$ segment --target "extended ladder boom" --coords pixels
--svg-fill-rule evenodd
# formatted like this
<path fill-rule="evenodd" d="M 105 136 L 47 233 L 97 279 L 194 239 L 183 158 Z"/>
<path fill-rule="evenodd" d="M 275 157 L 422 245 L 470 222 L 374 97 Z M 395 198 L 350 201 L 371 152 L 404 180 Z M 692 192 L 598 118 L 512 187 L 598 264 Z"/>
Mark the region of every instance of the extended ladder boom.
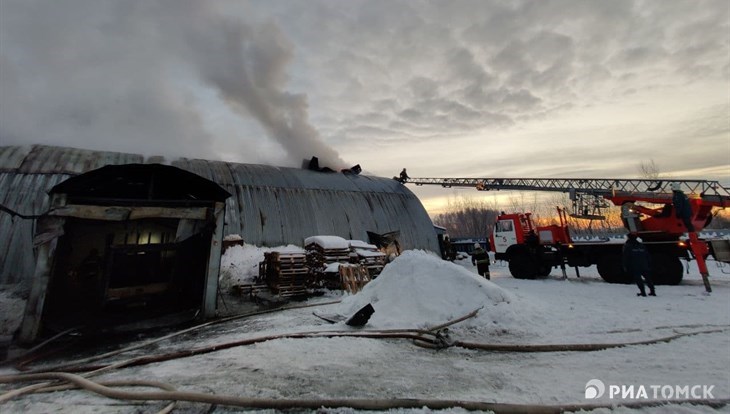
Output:
<path fill-rule="evenodd" d="M 499 190 L 549 191 L 592 195 L 601 196 L 608 198 L 618 196 L 638 196 L 642 198 L 671 199 L 671 184 L 676 183 L 681 185 L 683 191 L 688 194 L 697 194 L 707 203 L 717 206 L 730 206 L 730 190 L 724 187 L 718 181 L 677 179 L 667 180 L 629 179 L 596 179 L 574 178 L 407 178 L 402 182 L 418 185 L 440 185 L 444 187 L 472 187 L 482 191 Z"/>

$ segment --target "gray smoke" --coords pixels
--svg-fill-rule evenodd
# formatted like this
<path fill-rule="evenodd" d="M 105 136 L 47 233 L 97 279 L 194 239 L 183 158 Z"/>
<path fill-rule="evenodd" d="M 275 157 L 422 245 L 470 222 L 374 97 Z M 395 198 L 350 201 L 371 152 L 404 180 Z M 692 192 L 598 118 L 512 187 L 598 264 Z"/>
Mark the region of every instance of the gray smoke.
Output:
<path fill-rule="evenodd" d="M 190 61 L 195 62 L 203 79 L 216 87 L 221 95 L 236 111 L 249 114 L 257 120 L 269 135 L 287 149 L 292 162 L 298 162 L 313 155 L 319 157 L 322 164 L 334 168 L 342 168 L 344 163 L 333 149 L 323 144 L 317 131 L 308 121 L 308 104 L 306 95 L 288 93 L 283 89 L 287 79 L 286 70 L 292 58 L 291 46 L 278 28 L 272 23 L 257 27 L 251 27 L 229 21 L 220 20 L 216 31 L 199 30 L 190 32 L 188 38 Z"/>
<path fill-rule="evenodd" d="M 235 21 L 216 9 L 218 3 L 191 1 L 53 1 L 3 0 L 0 6 L 0 145 L 43 143 L 95 149 L 205 158 L 216 158 L 224 154 L 239 161 L 281 163 L 293 166 L 314 155 L 325 165 L 340 167 L 345 164 L 334 150 L 326 145 L 308 119 L 307 96 L 287 93 L 286 74 L 292 59 L 291 47 L 274 23 L 260 24 Z"/>

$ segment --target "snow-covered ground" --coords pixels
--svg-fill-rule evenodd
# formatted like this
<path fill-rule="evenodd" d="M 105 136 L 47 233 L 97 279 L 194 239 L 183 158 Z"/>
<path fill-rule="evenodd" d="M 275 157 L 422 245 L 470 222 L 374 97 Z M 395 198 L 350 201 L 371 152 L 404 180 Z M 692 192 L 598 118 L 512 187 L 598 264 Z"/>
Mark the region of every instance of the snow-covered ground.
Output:
<path fill-rule="evenodd" d="M 581 269 L 581 279 L 571 270 L 564 281 L 557 270 L 545 280 L 514 280 L 503 264 L 492 265 L 492 281 L 480 278 L 468 260 L 450 264 L 422 251 L 407 251 L 386 267 L 382 274 L 355 296 L 335 293 L 306 302 L 314 304 L 343 299 L 340 303 L 288 310 L 217 324 L 112 358 L 117 361 L 145 354 L 157 354 L 283 333 L 340 330 L 358 332 L 399 328 L 424 328 L 439 324 L 479 309 L 477 316 L 449 327 L 451 340 L 490 344 L 561 344 L 634 342 L 668 337 L 681 333 L 701 333 L 658 343 L 586 352 L 555 352 L 527 353 L 480 351 L 457 347 L 435 350 L 415 346 L 411 341 L 395 339 L 333 338 L 279 339 L 138 367 L 120 369 L 94 379 L 141 379 L 162 381 L 183 390 L 235 396 L 281 399 L 417 398 L 548 405 L 645 401 L 609 395 L 611 387 L 644 388 L 652 400 L 653 386 L 666 394 L 681 387 L 704 386 L 715 399 L 730 399 L 730 276 L 728 267 L 720 268 L 709 262 L 714 293 L 707 295 L 693 262 L 682 285 L 657 287 L 657 297 L 636 297 L 636 286 L 604 284 L 593 268 Z M 154 412 L 165 403 L 135 403 L 112 400 L 78 390 L 23 396 L 0 405 L 1 412 Z M 359 329 L 340 324 L 329 324 L 314 316 L 312 311 L 349 315 L 368 302 L 376 309 L 366 327 Z M 716 410 L 703 406 L 675 405 L 635 410 L 620 408 L 615 412 L 694 412 L 708 413 Z M 250 267 L 259 255 L 250 245 L 238 254 L 250 259 L 229 259 L 229 269 Z M 599 379 L 606 387 L 602 398 L 585 399 L 588 380 Z M 205 412 L 209 406 L 182 402 L 178 412 Z M 230 412 L 233 408 L 217 407 L 213 412 Z M 1 384 L 0 392 L 17 387 Z M 232 271 L 228 277 L 243 277 Z M 15 372 L 5 368 L 0 375 Z"/>

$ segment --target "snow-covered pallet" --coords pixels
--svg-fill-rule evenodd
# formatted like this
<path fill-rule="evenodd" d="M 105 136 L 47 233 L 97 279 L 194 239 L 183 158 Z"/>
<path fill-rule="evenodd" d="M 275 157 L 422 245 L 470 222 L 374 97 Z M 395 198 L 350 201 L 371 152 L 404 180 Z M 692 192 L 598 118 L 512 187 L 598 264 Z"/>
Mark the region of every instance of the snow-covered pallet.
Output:
<path fill-rule="evenodd" d="M 266 253 L 263 261 L 259 263 L 259 280 L 264 281 L 269 288 L 275 293 L 282 297 L 301 296 L 307 294 L 307 286 L 311 283 L 309 269 L 307 265 L 306 255 L 301 253 L 275 252 Z"/>
<path fill-rule="evenodd" d="M 309 266 L 314 268 L 319 267 L 325 267 L 327 264 L 337 262 L 346 263 L 349 261 L 350 251 L 349 249 L 339 249 L 335 250 L 327 249 L 322 249 L 316 245 L 309 245 L 304 247 L 307 252 L 307 262 Z"/>
<path fill-rule="evenodd" d="M 347 263 L 351 252 L 350 247 L 350 243 L 346 240 L 340 237 L 334 236 L 313 236 L 305 239 L 305 248 L 307 256 L 307 263 L 310 268 L 315 269 L 324 269 L 328 264 L 338 262 L 343 263 Z"/>

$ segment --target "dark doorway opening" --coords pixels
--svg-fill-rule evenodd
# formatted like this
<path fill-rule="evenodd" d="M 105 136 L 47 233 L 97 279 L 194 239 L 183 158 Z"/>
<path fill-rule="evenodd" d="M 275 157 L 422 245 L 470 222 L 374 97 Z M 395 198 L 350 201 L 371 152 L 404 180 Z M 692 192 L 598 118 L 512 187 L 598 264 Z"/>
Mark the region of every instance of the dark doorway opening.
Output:
<path fill-rule="evenodd" d="M 187 311 L 191 314 L 202 306 L 212 230 L 203 228 L 181 241 L 177 234 L 181 219 L 158 218 L 117 222 L 70 218 L 65 223 L 63 236 L 59 237 L 43 314 L 43 331 L 47 335 L 74 327 L 101 330 L 128 323 L 153 319 L 165 315 Z"/>

